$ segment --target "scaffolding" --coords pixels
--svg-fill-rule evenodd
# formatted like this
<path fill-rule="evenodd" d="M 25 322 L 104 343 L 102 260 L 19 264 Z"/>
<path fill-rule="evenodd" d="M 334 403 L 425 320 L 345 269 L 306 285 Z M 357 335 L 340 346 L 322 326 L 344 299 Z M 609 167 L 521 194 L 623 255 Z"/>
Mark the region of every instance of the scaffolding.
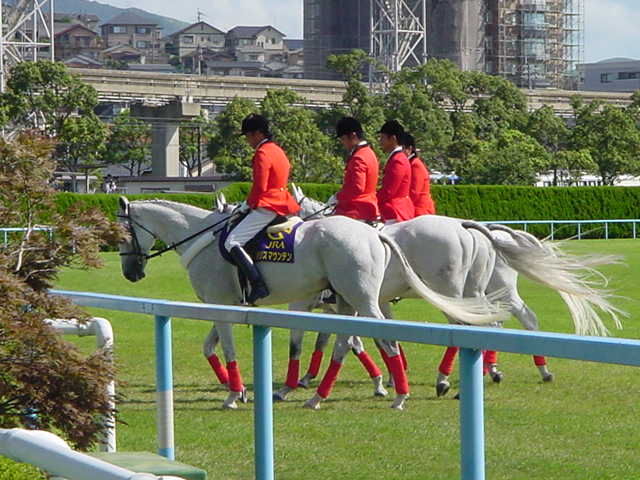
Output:
<path fill-rule="evenodd" d="M 582 62 L 584 54 L 584 0 L 489 0 L 486 49 L 487 65 L 486 71 L 507 78 L 520 87 L 537 88 L 545 87 L 566 88 L 575 88 L 577 79 L 576 66 Z"/>
<path fill-rule="evenodd" d="M 371 39 L 370 54 L 379 67 L 372 69 L 371 81 L 378 83 L 385 83 L 389 74 L 400 71 L 403 67 L 423 64 L 427 58 L 426 0 L 371 0 Z"/>
<path fill-rule="evenodd" d="M 54 0 L 16 0 L 12 2 L 0 0 L 0 92 L 4 92 L 8 73 L 14 65 L 23 61 L 36 61 L 43 58 L 54 60 Z"/>

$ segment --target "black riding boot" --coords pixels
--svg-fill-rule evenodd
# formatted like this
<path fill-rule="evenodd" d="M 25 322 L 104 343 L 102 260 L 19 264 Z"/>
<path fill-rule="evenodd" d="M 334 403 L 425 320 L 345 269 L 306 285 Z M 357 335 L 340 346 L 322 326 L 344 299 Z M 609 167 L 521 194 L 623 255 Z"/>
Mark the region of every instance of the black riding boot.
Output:
<path fill-rule="evenodd" d="M 229 252 L 231 256 L 241 270 L 245 275 L 249 281 L 251 286 L 251 291 L 249 296 L 246 303 L 253 304 L 259 299 L 269 296 L 269 291 L 259 271 L 249 256 L 242 247 L 235 246 Z"/>

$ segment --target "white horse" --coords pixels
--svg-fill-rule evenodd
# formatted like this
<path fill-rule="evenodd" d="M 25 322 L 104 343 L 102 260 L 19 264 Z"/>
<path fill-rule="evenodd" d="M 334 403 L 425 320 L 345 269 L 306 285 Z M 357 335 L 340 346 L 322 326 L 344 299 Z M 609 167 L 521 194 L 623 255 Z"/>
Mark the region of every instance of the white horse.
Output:
<path fill-rule="evenodd" d="M 384 315 L 380 308 L 379 299 L 385 268 L 393 269 L 395 277 L 403 277 L 404 289 L 410 289 L 457 321 L 470 324 L 485 324 L 504 319 L 507 313 L 483 301 L 469 301 L 449 298 L 435 292 L 425 285 L 412 269 L 394 241 L 366 225 L 343 217 L 329 217 L 318 221 L 306 222 L 298 228 L 295 240 L 295 263 L 260 263 L 259 267 L 271 292 L 270 296 L 259 301 L 261 305 L 280 304 L 313 297 L 323 290 L 332 287 L 337 293 L 339 314 L 352 314 L 357 311 L 362 315 L 382 319 Z M 120 197 L 119 219 L 128 229 L 130 237 L 120 245 L 122 272 L 127 279 L 134 282 L 143 278 L 148 253 L 157 238 L 169 246 L 174 244 L 199 299 L 209 303 L 233 305 L 241 304 L 243 296 L 235 267 L 224 260 L 210 233 L 190 238 L 196 233 L 224 219 L 223 215 L 180 203 L 158 200 L 128 202 L 126 198 Z M 242 398 L 244 390 L 236 358 L 231 325 L 220 321 L 208 336 L 220 339 L 229 371 L 229 395 L 222 405 L 226 408 L 237 408 L 237 400 Z M 394 372 L 397 394 L 392 404 L 393 408 L 402 409 L 409 392 L 400 392 L 398 385 L 407 385 L 406 374 L 401 367 Z M 338 335 L 333 359 L 338 365 L 332 372 L 335 377 L 349 346 L 349 336 Z M 396 341 L 379 340 L 378 344 L 390 358 L 398 360 L 399 352 Z M 311 408 L 318 408 L 320 401 L 329 394 L 329 387 L 324 397 L 315 396 L 305 404 Z"/>
<path fill-rule="evenodd" d="M 441 216 L 425 216 L 388 227 L 383 230 L 400 245 L 413 268 L 430 287 L 441 293 L 456 297 L 488 295 L 507 304 L 510 311 L 527 330 L 539 329 L 537 315 L 524 303 L 517 290 L 517 271 L 559 292 L 569 308 L 577 334 L 606 334 L 607 330 L 593 307 L 597 307 L 612 317 L 616 326 L 620 327 L 618 315 L 624 313 L 609 303 L 610 293 L 594 287 L 584 275 L 594 273 L 592 267 L 617 261 L 616 257 L 608 256 L 580 258 L 563 253 L 549 244 L 541 242 L 525 232 L 518 232 L 503 226 L 492 226 L 486 228 L 479 224 Z M 294 186 L 294 192 L 306 215 L 324 211 L 325 204 L 306 198 L 301 190 Z M 291 339 L 293 360 L 299 356 L 303 332 L 293 330 Z M 534 356 L 543 381 L 551 381 L 553 377 L 543 357 Z M 436 382 L 437 396 L 445 394 L 450 387 L 448 376 L 439 372 Z M 317 302 L 291 304 L 292 309 L 312 308 Z M 283 398 L 293 389 L 289 381 L 277 394 Z M 316 343 L 316 351 L 322 350 L 327 337 L 319 337 Z M 313 375 L 308 373 L 299 381 L 303 387 L 308 384 Z M 500 380 L 499 372 L 493 371 L 493 380 Z M 382 289 L 390 280 L 388 271 Z M 382 309 L 389 315 L 389 306 Z"/>

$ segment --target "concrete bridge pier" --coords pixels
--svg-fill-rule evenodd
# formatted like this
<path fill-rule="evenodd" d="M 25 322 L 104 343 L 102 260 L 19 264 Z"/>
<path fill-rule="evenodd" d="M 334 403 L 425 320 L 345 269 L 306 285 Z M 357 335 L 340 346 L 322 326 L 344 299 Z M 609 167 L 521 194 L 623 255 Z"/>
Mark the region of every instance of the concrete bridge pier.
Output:
<path fill-rule="evenodd" d="M 180 124 L 193 119 L 199 115 L 201 110 L 200 104 L 181 101 L 174 101 L 162 106 L 152 106 L 141 104 L 132 104 L 131 109 L 131 115 L 152 125 L 152 177 L 182 177 L 179 159 L 180 148 L 179 137 Z"/>

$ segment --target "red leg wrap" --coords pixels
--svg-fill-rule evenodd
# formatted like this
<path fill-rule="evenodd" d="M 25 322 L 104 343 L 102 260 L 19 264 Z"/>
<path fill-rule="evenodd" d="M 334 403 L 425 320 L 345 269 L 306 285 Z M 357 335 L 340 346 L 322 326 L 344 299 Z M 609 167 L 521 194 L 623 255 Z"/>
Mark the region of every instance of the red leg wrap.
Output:
<path fill-rule="evenodd" d="M 227 368 L 229 376 L 229 387 L 231 391 L 236 392 L 241 392 L 243 389 L 243 381 L 240 372 L 239 368 L 236 361 L 232 361 L 227 363 Z"/>
<path fill-rule="evenodd" d="M 544 356 L 541 356 L 533 355 L 534 363 L 537 366 L 544 366 L 547 364 L 546 359 Z"/>
<path fill-rule="evenodd" d="M 484 363 L 489 365 L 493 364 L 497 364 L 497 361 L 498 353 L 495 351 L 488 350 L 484 352 Z"/>
<path fill-rule="evenodd" d="M 446 350 L 442 360 L 439 366 L 439 372 L 447 376 L 451 374 L 453 370 L 455 359 L 458 353 L 459 349 L 458 347 L 448 347 Z"/>
<path fill-rule="evenodd" d="M 366 351 L 363 351 L 357 355 L 361 363 L 367 371 L 371 378 L 374 378 L 382 375 L 381 371 Z"/>
<path fill-rule="evenodd" d="M 296 389 L 298 384 L 299 374 L 299 367 L 300 361 L 297 359 L 290 359 L 289 362 L 287 376 L 285 385 L 292 389 Z"/>
<path fill-rule="evenodd" d="M 400 352 L 401 357 L 403 365 L 403 367 L 407 372 L 408 368 L 408 364 L 406 356 L 402 346 L 399 342 L 398 345 Z"/>
<path fill-rule="evenodd" d="M 342 364 L 334 360 L 332 360 L 329 367 L 322 380 L 317 390 L 318 395 L 324 399 L 325 399 L 329 396 L 338 376 L 338 374 L 342 366 Z"/>
<path fill-rule="evenodd" d="M 218 379 L 221 384 L 227 384 L 229 380 L 227 369 L 222 365 L 217 355 L 215 353 L 210 356 L 207 359 L 214 372 Z"/>
<path fill-rule="evenodd" d="M 393 377 L 395 389 L 397 394 L 409 394 L 409 388 L 407 376 L 403 364 L 400 354 L 393 357 L 389 357 L 389 368 Z"/>
<path fill-rule="evenodd" d="M 313 352 L 310 363 L 309 368 L 307 373 L 313 378 L 317 377 L 319 372 L 323 356 L 323 352 L 318 350 Z"/>

